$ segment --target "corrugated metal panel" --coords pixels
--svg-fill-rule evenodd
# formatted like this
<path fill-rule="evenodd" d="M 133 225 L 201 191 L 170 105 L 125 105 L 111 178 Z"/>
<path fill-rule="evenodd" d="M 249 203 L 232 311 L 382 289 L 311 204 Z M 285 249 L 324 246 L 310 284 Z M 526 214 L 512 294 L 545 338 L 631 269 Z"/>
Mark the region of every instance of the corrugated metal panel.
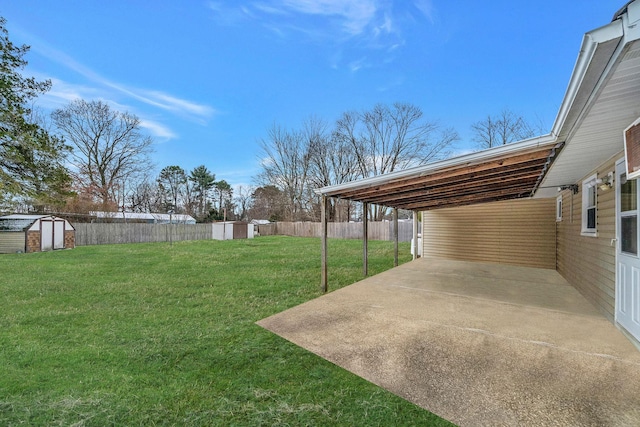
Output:
<path fill-rule="evenodd" d="M 524 266 L 555 269 L 555 199 L 526 199 L 522 200 L 507 201 L 433 211 L 423 212 L 423 257 L 429 257 L 473 261 L 496 262 Z"/>
<path fill-rule="evenodd" d="M 557 224 L 557 270 L 571 284 L 575 287 L 609 319 L 613 321 L 614 317 L 615 297 L 615 246 L 611 246 L 611 239 L 615 238 L 615 190 L 611 189 L 606 191 L 598 190 L 597 199 L 597 237 L 581 236 L 582 180 L 596 173 L 600 177 L 615 171 L 615 160 L 622 156 L 619 154 L 582 178 L 578 181 L 580 193 L 572 195 L 570 191 L 563 191 L 563 221 Z"/>
<path fill-rule="evenodd" d="M 0 232 L 0 253 L 8 253 L 25 252 L 25 232 Z"/>

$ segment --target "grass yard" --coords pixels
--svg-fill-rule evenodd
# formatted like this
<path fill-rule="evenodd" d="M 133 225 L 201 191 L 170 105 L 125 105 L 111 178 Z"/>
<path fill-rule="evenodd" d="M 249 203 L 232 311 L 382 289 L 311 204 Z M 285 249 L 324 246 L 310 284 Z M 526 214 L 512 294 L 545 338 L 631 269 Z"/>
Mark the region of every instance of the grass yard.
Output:
<path fill-rule="evenodd" d="M 445 425 L 449 423 L 288 342 L 254 324 L 258 320 L 321 295 L 320 288 L 320 240 L 279 236 L 222 242 L 208 241 L 79 247 L 73 250 L 33 254 L 0 255 L 0 425 L 121 426 L 177 425 L 186 426 L 251 426 L 348 425 L 352 426 Z M 332 290 L 360 280 L 362 272 L 362 247 L 359 241 L 329 240 L 329 285 Z M 393 267 L 393 243 L 370 241 L 370 274 Z M 408 244 L 401 245 L 403 262 L 410 259 Z"/>

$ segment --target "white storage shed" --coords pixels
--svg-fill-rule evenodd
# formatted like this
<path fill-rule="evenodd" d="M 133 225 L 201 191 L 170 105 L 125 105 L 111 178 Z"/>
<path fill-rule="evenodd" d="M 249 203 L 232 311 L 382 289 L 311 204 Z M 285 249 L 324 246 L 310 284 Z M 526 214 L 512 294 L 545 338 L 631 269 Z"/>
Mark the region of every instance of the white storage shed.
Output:
<path fill-rule="evenodd" d="M 75 230 L 71 223 L 63 218 L 58 217 L 51 215 L 29 215 L 15 214 L 0 217 L 0 253 L 38 252 L 59 249 L 71 248 L 75 247 Z"/>

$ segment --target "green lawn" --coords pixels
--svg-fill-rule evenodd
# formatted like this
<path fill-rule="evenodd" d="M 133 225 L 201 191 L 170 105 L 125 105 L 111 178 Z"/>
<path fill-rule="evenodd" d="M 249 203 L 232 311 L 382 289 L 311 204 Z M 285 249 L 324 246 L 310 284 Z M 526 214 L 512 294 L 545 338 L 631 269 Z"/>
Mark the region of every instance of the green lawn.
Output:
<path fill-rule="evenodd" d="M 79 247 L 73 250 L 33 254 L 0 255 L 0 425 L 127 426 L 169 425 L 271 426 L 330 425 L 392 426 L 397 425 L 450 425 L 445 421 L 397 397 L 255 325 L 258 320 L 321 295 L 320 288 L 320 240 L 283 237 L 262 237 L 251 240 L 209 241 Z M 329 240 L 329 285 L 332 290 L 360 280 L 362 272 L 362 247 L 359 241 Z M 393 266 L 393 244 L 371 241 L 370 246 L 370 271 L 372 275 Z M 410 258 L 408 245 L 401 245 L 403 262 Z"/>

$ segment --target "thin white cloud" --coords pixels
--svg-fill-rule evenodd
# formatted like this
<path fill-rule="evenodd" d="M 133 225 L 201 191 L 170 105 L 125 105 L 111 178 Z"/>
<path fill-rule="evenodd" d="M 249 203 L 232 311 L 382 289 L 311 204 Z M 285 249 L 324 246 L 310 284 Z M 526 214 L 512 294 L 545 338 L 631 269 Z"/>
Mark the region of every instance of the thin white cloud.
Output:
<path fill-rule="evenodd" d="M 229 4 L 225 2 L 215 1 L 209 1 L 206 5 L 213 14 L 213 18 L 219 23 L 225 25 L 235 25 L 243 22 L 248 18 L 252 19 L 255 18 L 252 9 L 246 6 L 237 7 L 229 6 Z"/>
<path fill-rule="evenodd" d="M 386 33 L 388 34 L 393 32 L 394 30 L 394 25 L 390 16 L 391 15 L 385 14 L 384 19 L 381 25 L 380 25 L 376 28 L 377 32 L 382 33 Z"/>
<path fill-rule="evenodd" d="M 145 129 L 154 136 L 159 138 L 166 139 L 172 139 L 177 137 L 177 135 L 167 127 L 160 123 L 156 122 L 146 119 L 140 119 L 140 126 Z"/>
<path fill-rule="evenodd" d="M 414 0 L 414 5 L 432 24 L 435 23 L 435 10 L 433 6 L 432 0 Z"/>
<path fill-rule="evenodd" d="M 342 18 L 342 27 L 349 33 L 353 35 L 361 35 L 374 19 L 378 10 L 378 6 L 376 0 L 281 0 L 283 6 L 292 10 L 302 13 L 312 15 L 337 16 Z"/>
<path fill-rule="evenodd" d="M 249 25 L 257 23 L 281 39 L 309 41 L 336 49 L 338 53 L 329 55 L 330 66 L 335 69 L 343 67 L 353 72 L 360 70 L 363 66 L 357 58 L 375 51 L 394 51 L 405 45 L 403 35 L 407 25 L 414 25 L 426 19 L 433 22 L 435 11 L 431 0 L 413 0 L 404 4 L 390 0 L 255 0 L 242 6 L 236 6 L 232 2 L 210 1 L 208 5 L 218 23 L 233 25 Z"/>
<path fill-rule="evenodd" d="M 50 47 L 43 42 L 38 42 L 35 50 L 40 54 L 55 62 L 59 63 L 74 71 L 94 83 L 119 92 L 124 95 L 151 106 L 166 110 L 174 113 L 189 116 L 195 120 L 201 121 L 210 117 L 215 113 L 215 110 L 209 106 L 178 98 L 160 91 L 134 88 L 112 81 L 95 72 L 77 61 L 65 53 Z"/>
<path fill-rule="evenodd" d="M 402 76 L 398 76 L 388 82 L 384 85 L 378 87 L 377 90 L 380 92 L 384 92 L 392 90 L 398 87 L 403 85 L 406 79 Z"/>
<path fill-rule="evenodd" d="M 173 111 L 180 112 L 180 111 L 189 113 L 201 117 L 209 117 L 215 113 L 215 110 L 209 106 L 192 102 L 178 98 L 172 96 L 158 91 L 141 91 L 140 92 L 147 94 L 146 98 L 152 100 L 154 105 L 158 105 L 162 108 Z"/>
<path fill-rule="evenodd" d="M 348 67 L 353 74 L 363 68 L 367 68 L 368 66 L 366 60 L 366 58 L 363 58 L 356 60 L 349 63 Z"/>
<path fill-rule="evenodd" d="M 52 78 L 36 73 L 35 77 L 39 80 L 49 79 L 52 84 L 51 89 L 37 98 L 37 104 L 44 108 L 51 109 L 60 108 L 69 103 L 77 99 L 88 99 L 97 98 L 102 96 L 102 92 L 98 90 L 94 87 L 83 85 L 70 84 L 60 79 Z"/>
<path fill-rule="evenodd" d="M 279 15 L 283 16 L 288 14 L 288 12 L 278 7 L 263 3 L 262 3 L 257 2 L 252 5 L 258 11 L 273 15 Z"/>

